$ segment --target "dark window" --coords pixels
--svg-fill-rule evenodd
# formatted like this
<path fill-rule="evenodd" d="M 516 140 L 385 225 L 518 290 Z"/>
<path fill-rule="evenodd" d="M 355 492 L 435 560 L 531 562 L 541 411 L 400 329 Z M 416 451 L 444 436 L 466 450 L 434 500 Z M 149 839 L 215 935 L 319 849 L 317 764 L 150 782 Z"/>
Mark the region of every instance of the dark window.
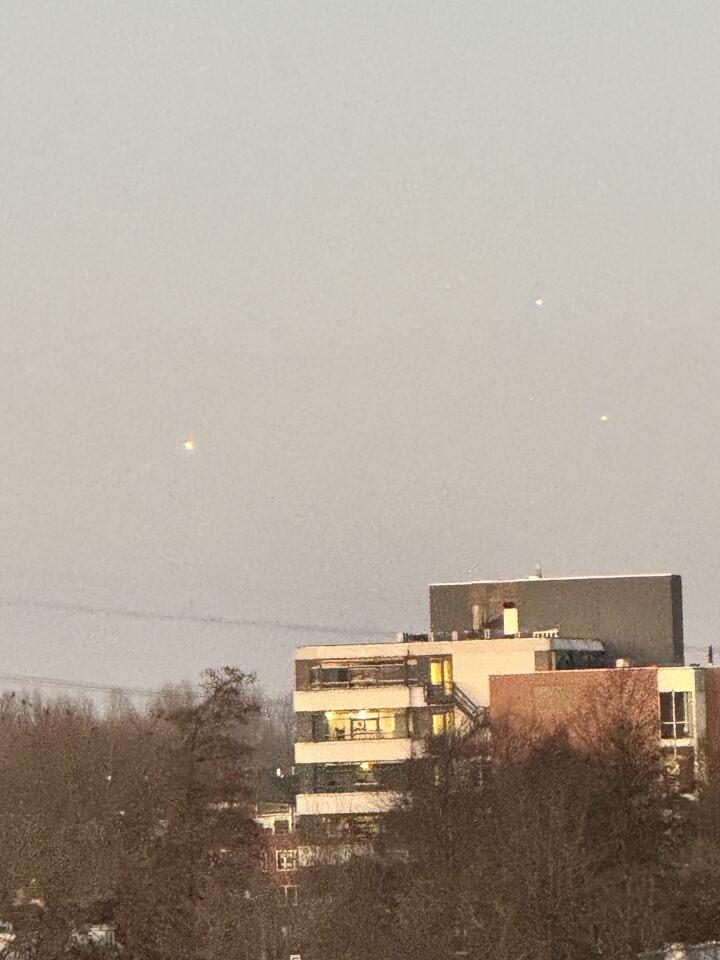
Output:
<path fill-rule="evenodd" d="M 287 850 L 280 850 L 276 851 L 276 864 L 277 870 L 282 872 L 291 871 L 297 869 L 297 861 L 298 857 L 296 849 L 289 849 Z"/>
<path fill-rule="evenodd" d="M 329 739 L 329 723 L 325 714 L 314 714 L 312 717 L 312 731 L 313 741 L 317 742 L 321 742 Z"/>
<path fill-rule="evenodd" d="M 555 669 L 559 670 L 576 669 L 586 669 L 603 667 L 605 662 L 605 657 L 603 652 L 597 651 L 558 651 L 555 655 Z"/>
<path fill-rule="evenodd" d="M 320 677 L 321 683 L 326 684 L 345 683 L 349 682 L 349 678 L 350 672 L 348 668 L 332 667 L 320 668 Z"/>

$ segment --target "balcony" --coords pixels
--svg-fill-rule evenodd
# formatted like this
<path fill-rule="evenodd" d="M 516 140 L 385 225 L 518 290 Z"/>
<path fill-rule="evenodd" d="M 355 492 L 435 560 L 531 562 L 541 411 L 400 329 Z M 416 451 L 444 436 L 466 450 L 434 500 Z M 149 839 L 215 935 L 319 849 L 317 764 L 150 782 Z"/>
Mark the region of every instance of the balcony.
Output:
<path fill-rule="evenodd" d="M 321 665 L 312 668 L 310 672 L 310 689 L 349 689 L 360 687 L 406 684 L 412 679 L 406 661 L 399 661 L 368 663 L 348 663 L 336 666 Z"/>
<path fill-rule="evenodd" d="M 314 742 L 343 741 L 349 740 L 364 741 L 399 738 L 408 738 L 409 732 L 407 712 L 403 710 L 370 710 L 362 709 L 358 711 L 328 711 L 314 714 L 312 720 L 312 738 Z"/>

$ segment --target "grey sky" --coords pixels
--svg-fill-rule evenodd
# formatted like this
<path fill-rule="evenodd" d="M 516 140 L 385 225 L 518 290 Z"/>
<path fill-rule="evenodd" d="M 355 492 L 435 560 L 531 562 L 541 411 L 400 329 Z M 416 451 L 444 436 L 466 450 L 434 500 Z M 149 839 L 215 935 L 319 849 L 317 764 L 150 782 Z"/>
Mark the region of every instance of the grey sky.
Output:
<path fill-rule="evenodd" d="M 720 506 L 716 495 L 720 286 L 720 13 L 716 2 L 531 0 L 377 0 L 213 0 L 3 0 L 0 10 L 0 400 L 3 410 L 0 467 L 0 601 L 19 598 L 386 630 L 427 626 L 427 582 L 530 574 L 539 559 L 549 575 L 670 571 L 684 576 L 687 644 L 695 649 L 718 640 Z M 144 686 L 195 675 L 206 665 L 228 660 L 253 670 L 275 690 L 289 685 L 292 647 L 319 638 L 283 629 L 207 627 L 0 606 L 2 669 Z M 188 455 L 179 442 L 191 434 L 199 448 Z"/>

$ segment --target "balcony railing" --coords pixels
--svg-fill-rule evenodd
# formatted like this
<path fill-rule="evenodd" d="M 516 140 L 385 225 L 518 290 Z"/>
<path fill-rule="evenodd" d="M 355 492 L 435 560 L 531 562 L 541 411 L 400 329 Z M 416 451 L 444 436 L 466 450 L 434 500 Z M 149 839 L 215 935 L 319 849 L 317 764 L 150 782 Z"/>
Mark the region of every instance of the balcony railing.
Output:
<path fill-rule="evenodd" d="M 394 731 L 370 730 L 353 730 L 347 733 L 339 734 L 336 732 L 332 732 L 323 735 L 323 732 L 316 732 L 314 738 L 314 742 L 337 742 L 395 739 L 404 739 L 408 737 L 407 729 L 396 727 Z"/>
<path fill-rule="evenodd" d="M 344 667 L 316 667 L 311 672 L 310 681 L 311 689 L 328 689 L 337 688 L 344 689 L 356 687 L 381 685 L 386 684 L 391 685 L 406 684 L 412 680 L 404 662 L 394 664 L 367 664 Z"/>

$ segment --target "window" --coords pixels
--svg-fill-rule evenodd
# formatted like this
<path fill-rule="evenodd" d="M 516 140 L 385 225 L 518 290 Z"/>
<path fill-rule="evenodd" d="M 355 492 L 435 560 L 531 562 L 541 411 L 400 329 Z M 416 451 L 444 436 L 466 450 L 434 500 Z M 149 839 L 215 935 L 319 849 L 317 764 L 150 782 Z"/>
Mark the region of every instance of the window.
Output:
<path fill-rule="evenodd" d="M 355 787 L 372 787 L 376 786 L 378 782 L 377 771 L 375 766 L 372 762 L 366 761 L 356 767 L 355 778 Z"/>
<path fill-rule="evenodd" d="M 298 854 L 296 849 L 288 849 L 284 850 L 276 850 L 276 866 L 278 871 L 292 871 L 297 869 Z"/>
<path fill-rule="evenodd" d="M 452 687 L 452 660 L 449 658 L 434 658 L 430 660 L 430 683 L 432 687 L 442 688 L 451 693 Z"/>
<path fill-rule="evenodd" d="M 283 833 L 289 833 L 289 821 L 284 819 L 279 819 L 274 821 L 274 831 L 276 834 Z"/>
<path fill-rule="evenodd" d="M 297 885 L 286 885 L 281 888 L 283 892 L 285 902 L 290 905 L 297 905 L 298 901 L 298 889 Z"/>
<path fill-rule="evenodd" d="M 442 661 L 438 659 L 433 659 L 430 663 L 430 681 L 432 685 L 440 685 L 442 682 Z"/>
<path fill-rule="evenodd" d="M 451 711 L 446 711 L 442 712 L 436 712 L 432 714 L 432 731 L 434 736 L 440 736 L 450 734 L 454 729 L 454 713 Z"/>
<path fill-rule="evenodd" d="M 319 675 L 320 683 L 324 685 L 344 684 L 349 682 L 349 668 L 329 667 L 319 669 Z"/>
<path fill-rule="evenodd" d="M 330 710 L 313 716 L 313 738 L 316 743 L 328 740 L 365 739 L 376 739 L 407 736 L 407 726 L 406 713 L 401 711 L 362 710 L 354 711 L 334 711 Z"/>
<path fill-rule="evenodd" d="M 572 669 L 587 669 L 605 666 L 605 656 L 603 652 L 595 651 L 557 651 L 555 654 L 555 669 L 559 670 Z"/>
<path fill-rule="evenodd" d="M 691 714 L 692 708 L 692 694 L 688 692 L 664 692 L 660 695 L 660 708 L 661 736 L 663 740 L 688 738 L 692 736 Z"/>
<path fill-rule="evenodd" d="M 371 686 L 381 684 L 404 684 L 406 680 L 406 664 L 404 660 L 362 661 L 347 661 L 337 664 L 318 665 L 311 668 L 310 673 L 311 687 L 338 687 Z"/>

